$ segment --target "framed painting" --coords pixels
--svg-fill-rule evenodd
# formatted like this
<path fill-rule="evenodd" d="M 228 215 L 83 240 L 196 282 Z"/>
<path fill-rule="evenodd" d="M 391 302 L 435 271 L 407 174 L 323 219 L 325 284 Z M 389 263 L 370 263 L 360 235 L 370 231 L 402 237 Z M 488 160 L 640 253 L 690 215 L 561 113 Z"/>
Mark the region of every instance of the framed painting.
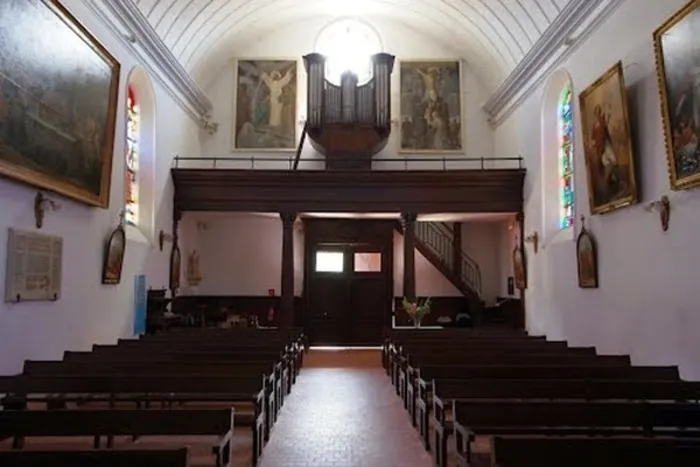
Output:
<path fill-rule="evenodd" d="M 297 149 L 297 107 L 298 61 L 291 59 L 237 59 L 235 63 L 235 92 L 233 142 L 234 150 L 289 151 Z"/>
<path fill-rule="evenodd" d="M 427 153 L 462 152 L 463 148 L 461 60 L 414 60 L 416 61 L 400 61 L 400 152 L 409 153 Z"/>
<path fill-rule="evenodd" d="M 577 263 L 579 287 L 584 288 L 598 288 L 597 254 L 595 240 L 585 227 L 585 222 L 583 218 L 581 219 L 582 227 L 577 239 Z"/>
<path fill-rule="evenodd" d="M 0 175 L 55 192 L 86 204 L 107 208 L 109 203 L 113 149 L 120 66 L 116 59 L 56 0 L 2 0 L 0 4 Z"/>
<path fill-rule="evenodd" d="M 618 62 L 580 94 L 579 99 L 583 137 L 583 141 L 590 210 L 592 214 L 600 214 L 636 203 L 638 199 L 638 192 L 635 173 L 634 154 L 629 122 L 626 89 L 623 73 L 622 63 Z"/>
<path fill-rule="evenodd" d="M 103 265 L 102 280 L 102 284 L 119 284 L 121 280 L 122 270 L 125 253 L 126 239 L 124 227 L 120 224 L 111 234 L 106 245 Z"/>
<path fill-rule="evenodd" d="M 527 288 L 527 273 L 525 256 L 523 250 L 518 246 L 516 246 L 513 251 L 513 269 L 514 273 L 515 287 L 520 290 L 523 290 Z"/>
<path fill-rule="evenodd" d="M 685 189 L 700 186 L 700 50 L 697 46 L 697 38 L 700 33 L 700 3 L 693 0 L 656 30 L 653 35 L 663 123 L 670 182 L 672 189 Z"/>

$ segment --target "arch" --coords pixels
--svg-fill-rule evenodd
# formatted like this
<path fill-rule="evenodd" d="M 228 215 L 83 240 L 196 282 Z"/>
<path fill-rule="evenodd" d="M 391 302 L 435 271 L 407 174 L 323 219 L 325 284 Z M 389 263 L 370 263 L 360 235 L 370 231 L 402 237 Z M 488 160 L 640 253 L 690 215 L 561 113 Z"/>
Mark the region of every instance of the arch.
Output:
<path fill-rule="evenodd" d="M 542 230 L 547 240 L 561 233 L 563 238 L 574 238 L 573 225 L 576 209 L 574 185 L 574 124 L 575 103 L 573 82 L 569 73 L 563 68 L 553 73 L 548 80 L 543 95 L 541 111 L 541 176 L 543 225 Z"/>
<path fill-rule="evenodd" d="M 314 50 L 326 56 L 326 79 L 336 85 L 340 85 L 341 74 L 347 70 L 354 72 L 358 78 L 358 86 L 367 83 L 372 77 L 373 71 L 372 67 L 371 56 L 384 50 L 383 40 L 377 29 L 365 21 L 349 17 L 332 20 L 320 30 L 314 42 Z"/>
<path fill-rule="evenodd" d="M 130 71 L 127 79 L 126 100 L 126 121 L 125 176 L 124 197 L 127 225 L 136 228 L 148 239 L 153 238 L 155 209 L 156 118 L 155 95 L 154 89 L 151 79 L 143 69 L 137 66 Z M 129 102 L 134 102 L 137 108 L 129 108 Z M 134 116 L 137 120 L 133 121 Z"/>

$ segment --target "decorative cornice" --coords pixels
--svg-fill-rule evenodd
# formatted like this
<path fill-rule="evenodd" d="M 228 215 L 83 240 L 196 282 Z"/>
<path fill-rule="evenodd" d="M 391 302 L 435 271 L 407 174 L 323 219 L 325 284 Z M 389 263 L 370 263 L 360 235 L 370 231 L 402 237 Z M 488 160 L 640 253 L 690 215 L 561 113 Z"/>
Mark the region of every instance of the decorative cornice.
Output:
<path fill-rule="evenodd" d="M 547 76 L 541 73 L 543 67 L 550 63 L 549 68 L 556 66 L 569 55 L 576 48 L 571 46 L 571 36 L 583 24 L 607 1 L 608 5 L 600 11 L 595 20 L 589 23 L 576 39 L 576 43 L 580 43 L 582 38 L 586 37 L 621 4 L 623 0 L 571 0 L 550 25 L 539 39 L 483 107 L 492 124 L 498 125 L 498 117 L 519 94 L 518 105 L 523 101 L 522 91 L 536 78 L 543 78 Z M 526 93 L 532 92 L 534 86 L 530 86 Z M 512 105 L 508 113 L 514 110 Z M 563 51 L 561 46 L 567 46 Z"/>
<path fill-rule="evenodd" d="M 128 28 L 133 32 L 136 39 L 159 67 L 178 89 L 201 115 L 206 115 L 211 112 L 213 107 L 212 103 L 194 81 L 170 50 L 132 0 L 108 0 L 104 2 L 121 21 Z"/>
<path fill-rule="evenodd" d="M 195 122 L 200 122 L 204 119 L 208 119 L 213 107 L 212 103 L 168 48 L 132 0 L 104 0 L 100 1 L 84 0 L 83 2 L 96 16 L 121 42 L 141 63 L 153 78 L 163 85 L 165 89 Z"/>

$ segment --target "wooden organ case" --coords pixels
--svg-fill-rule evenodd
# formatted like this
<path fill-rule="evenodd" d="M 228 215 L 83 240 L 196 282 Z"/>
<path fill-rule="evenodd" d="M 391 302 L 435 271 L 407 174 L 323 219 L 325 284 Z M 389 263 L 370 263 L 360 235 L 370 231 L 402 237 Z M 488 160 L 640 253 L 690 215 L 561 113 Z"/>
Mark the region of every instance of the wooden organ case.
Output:
<path fill-rule="evenodd" d="M 381 52 L 372 56 L 372 78 L 366 83 L 358 86 L 358 76 L 349 71 L 342 73 L 339 87 L 326 79 L 326 57 L 318 53 L 312 53 L 303 57 L 308 79 L 307 86 L 307 119 L 306 130 L 313 147 L 325 156 L 327 169 L 371 169 L 372 157 L 386 146 L 391 132 L 391 77 L 395 56 Z"/>

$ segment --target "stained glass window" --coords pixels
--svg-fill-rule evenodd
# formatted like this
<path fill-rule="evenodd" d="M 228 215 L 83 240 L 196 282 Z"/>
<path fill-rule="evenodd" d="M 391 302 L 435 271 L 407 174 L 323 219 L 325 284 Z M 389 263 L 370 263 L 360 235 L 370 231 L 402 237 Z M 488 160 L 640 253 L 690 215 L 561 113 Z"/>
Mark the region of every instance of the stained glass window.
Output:
<path fill-rule="evenodd" d="M 573 122 L 572 101 L 573 89 L 569 83 L 563 90 L 560 96 L 558 112 L 559 122 L 559 181 L 560 185 L 559 202 L 559 207 L 560 213 L 559 217 L 561 230 L 573 226 L 574 220 L 574 195 L 573 162 Z"/>
<path fill-rule="evenodd" d="M 125 195 L 126 199 L 125 210 L 125 223 L 136 226 L 138 222 L 139 192 L 138 174 L 139 168 L 139 149 L 140 123 L 140 113 L 138 101 L 134 90 L 131 86 L 128 88 L 127 107 L 126 154 L 126 166 Z"/>

